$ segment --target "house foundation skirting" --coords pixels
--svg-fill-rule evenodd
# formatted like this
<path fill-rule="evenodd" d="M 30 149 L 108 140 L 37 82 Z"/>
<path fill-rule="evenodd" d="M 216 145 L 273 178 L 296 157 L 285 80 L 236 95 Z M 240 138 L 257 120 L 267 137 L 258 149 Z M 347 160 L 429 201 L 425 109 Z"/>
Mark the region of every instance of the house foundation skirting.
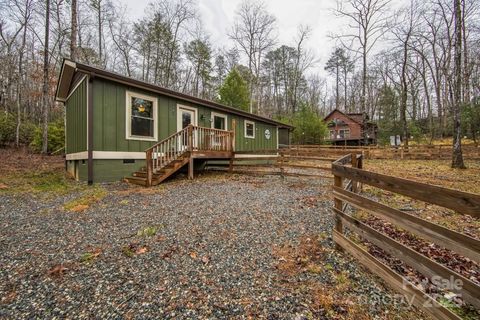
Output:
<path fill-rule="evenodd" d="M 145 160 L 146 156 L 145 152 L 132 152 L 110 151 L 93 151 L 93 159 L 141 159 Z M 69 154 L 66 155 L 66 160 L 86 160 L 88 157 L 88 151 L 83 151 L 85 152 L 81 152 Z"/>

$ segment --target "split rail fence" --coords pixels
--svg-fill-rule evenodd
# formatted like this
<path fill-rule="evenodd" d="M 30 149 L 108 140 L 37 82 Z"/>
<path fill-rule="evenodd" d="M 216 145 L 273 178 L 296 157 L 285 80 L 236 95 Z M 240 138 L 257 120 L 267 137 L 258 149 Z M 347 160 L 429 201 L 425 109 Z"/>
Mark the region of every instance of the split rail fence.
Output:
<path fill-rule="evenodd" d="M 478 283 L 471 280 L 369 226 L 349 213 L 356 210 L 362 210 L 430 242 L 457 253 L 476 262 L 480 262 L 480 241 L 464 234 L 449 229 L 373 200 L 361 194 L 360 185 L 366 184 L 380 189 L 453 210 L 460 214 L 466 214 L 480 219 L 480 195 L 472 194 L 367 171 L 362 169 L 363 155 L 347 154 L 332 163 L 332 173 L 334 177 L 333 193 L 336 222 L 333 238 L 337 248 L 350 254 L 368 269 L 382 278 L 390 286 L 404 295 L 408 300 L 435 319 L 461 319 L 432 297 L 410 282 L 404 277 L 376 258 L 355 242 L 349 237 L 354 234 L 382 249 L 389 254 L 405 263 L 428 278 L 440 277 L 450 283 L 454 279 L 458 285 L 449 287 L 466 302 L 480 310 L 480 287 Z"/>
<path fill-rule="evenodd" d="M 347 146 L 325 145 L 291 145 L 286 147 L 289 153 L 294 154 L 298 153 L 301 154 L 315 156 L 321 155 L 327 157 L 339 157 L 349 153 L 363 153 L 365 159 L 394 159 L 417 160 L 449 160 L 452 156 L 452 145 L 413 145 L 406 147 L 403 146 L 397 147 L 363 146 Z M 468 160 L 480 160 L 480 147 L 470 144 L 461 146 L 464 158 Z"/>

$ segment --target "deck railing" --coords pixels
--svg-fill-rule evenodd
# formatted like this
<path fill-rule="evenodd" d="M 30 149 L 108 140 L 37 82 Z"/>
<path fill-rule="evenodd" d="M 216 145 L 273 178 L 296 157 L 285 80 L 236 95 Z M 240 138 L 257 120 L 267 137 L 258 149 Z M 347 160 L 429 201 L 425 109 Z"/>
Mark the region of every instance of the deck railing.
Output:
<path fill-rule="evenodd" d="M 218 151 L 233 152 L 234 146 L 234 131 L 229 131 L 190 125 L 173 134 L 161 141 L 155 144 L 146 150 L 147 180 L 151 183 L 153 174 L 158 172 L 169 164 L 183 156 L 188 152 L 199 151 Z"/>

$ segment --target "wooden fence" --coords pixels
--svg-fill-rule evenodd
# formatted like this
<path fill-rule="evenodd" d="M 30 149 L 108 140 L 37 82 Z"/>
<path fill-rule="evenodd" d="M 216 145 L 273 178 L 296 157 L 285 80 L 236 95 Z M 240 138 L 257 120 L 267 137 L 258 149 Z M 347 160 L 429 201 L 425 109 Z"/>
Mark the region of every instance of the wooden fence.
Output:
<path fill-rule="evenodd" d="M 362 170 L 362 155 L 347 154 L 331 164 L 334 177 L 333 193 L 336 222 L 333 238 L 337 248 L 349 253 L 372 272 L 384 279 L 386 283 L 404 295 L 408 300 L 435 319 L 459 319 L 459 317 L 430 296 L 361 247 L 348 236 L 352 233 L 382 249 L 389 254 L 405 263 L 428 278 L 439 277 L 450 282 L 454 279 L 458 285 L 448 289 L 461 296 L 464 301 L 480 309 L 480 286 L 475 282 L 467 278 L 369 226 L 348 213 L 348 207 L 365 211 L 374 216 L 390 223 L 419 237 L 464 256 L 476 262 L 480 262 L 480 241 L 476 239 L 420 218 L 414 215 L 390 207 L 361 195 L 359 185 L 364 184 L 456 211 L 460 214 L 467 214 L 476 218 L 480 218 L 480 195 L 472 194 Z M 351 233 L 345 233 L 345 227 Z"/>
<path fill-rule="evenodd" d="M 346 146 L 324 145 L 292 145 L 284 148 L 285 152 L 296 155 L 334 157 L 339 157 L 349 153 L 363 153 L 365 159 L 395 159 L 418 160 L 447 160 L 451 159 L 452 153 L 452 145 L 414 145 L 406 147 L 401 146 L 399 147 L 361 146 Z M 480 160 L 480 148 L 472 144 L 462 146 L 464 158 L 468 160 Z"/>
<path fill-rule="evenodd" d="M 222 163 L 218 161 L 208 161 L 207 168 L 211 170 L 227 170 L 232 173 L 237 173 L 255 175 L 269 175 L 292 176 L 304 176 L 315 177 L 332 178 L 331 171 L 331 163 L 336 159 L 331 157 L 311 156 L 305 156 L 292 154 L 288 149 L 281 149 L 277 150 L 263 150 L 252 152 L 235 152 L 235 158 L 230 161 L 227 169 L 227 163 Z"/>

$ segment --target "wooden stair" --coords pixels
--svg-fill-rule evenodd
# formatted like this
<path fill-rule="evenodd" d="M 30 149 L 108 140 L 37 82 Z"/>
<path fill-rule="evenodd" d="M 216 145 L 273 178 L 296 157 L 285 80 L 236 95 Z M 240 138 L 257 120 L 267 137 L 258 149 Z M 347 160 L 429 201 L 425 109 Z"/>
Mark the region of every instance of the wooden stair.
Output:
<path fill-rule="evenodd" d="M 159 184 L 175 173 L 177 172 L 189 162 L 190 158 L 187 154 L 174 160 L 167 165 L 162 168 L 158 170 L 153 171 L 152 176 L 152 181 L 151 185 L 154 186 Z M 143 186 L 147 186 L 147 175 L 148 175 L 146 166 L 141 168 L 141 169 L 133 173 L 132 172 L 132 177 L 125 177 L 125 180 L 130 183 L 139 185 Z"/>
<path fill-rule="evenodd" d="M 125 181 L 135 184 L 141 185 L 147 187 L 157 185 L 175 173 L 187 164 L 189 164 L 189 178 L 193 180 L 193 159 L 198 157 L 227 158 L 231 158 L 233 153 L 235 132 L 195 126 L 190 125 L 163 140 L 155 144 L 146 150 L 146 166 L 133 173 L 131 177 L 125 177 Z"/>

